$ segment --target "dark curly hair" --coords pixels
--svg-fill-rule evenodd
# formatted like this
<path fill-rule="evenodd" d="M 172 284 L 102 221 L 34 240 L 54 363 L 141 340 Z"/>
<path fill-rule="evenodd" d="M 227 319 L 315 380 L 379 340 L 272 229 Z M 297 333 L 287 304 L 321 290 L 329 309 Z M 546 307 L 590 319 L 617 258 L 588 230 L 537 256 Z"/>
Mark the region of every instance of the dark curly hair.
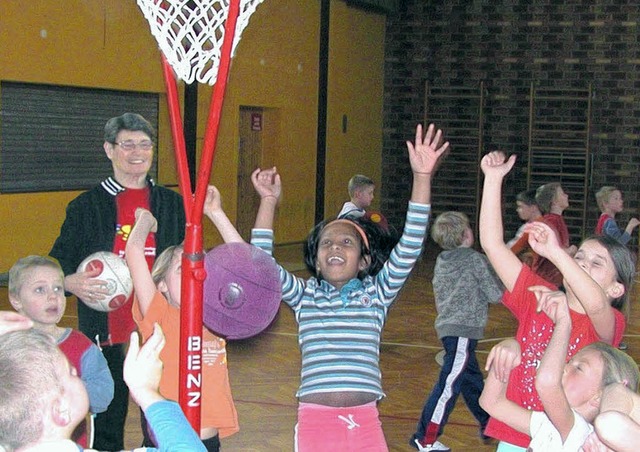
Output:
<path fill-rule="evenodd" d="M 357 274 L 358 279 L 362 279 L 369 275 L 373 276 L 377 274 L 388 259 L 392 250 L 398 242 L 398 237 L 396 232 L 390 227 L 388 231 L 370 220 L 363 218 L 347 218 L 352 222 L 363 230 L 369 242 L 369 248 L 367 248 L 364 242 L 360 240 L 360 248 L 361 256 L 367 256 L 371 259 L 368 267 Z M 304 248 L 304 259 L 307 270 L 317 279 L 322 280 L 322 275 L 318 274 L 316 265 L 319 240 L 323 229 L 336 219 L 330 219 L 317 224 L 310 232 L 307 238 Z"/>

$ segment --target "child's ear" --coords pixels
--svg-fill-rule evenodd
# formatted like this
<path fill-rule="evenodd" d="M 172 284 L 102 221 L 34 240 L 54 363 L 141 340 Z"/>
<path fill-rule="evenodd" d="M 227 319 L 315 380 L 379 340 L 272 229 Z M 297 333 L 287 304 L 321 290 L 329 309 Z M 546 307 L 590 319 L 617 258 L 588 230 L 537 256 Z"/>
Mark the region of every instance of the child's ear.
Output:
<path fill-rule="evenodd" d="M 158 291 L 161 293 L 165 293 L 169 290 L 168 289 L 167 285 L 164 279 L 158 283 Z"/>
<path fill-rule="evenodd" d="M 598 410 L 600 406 L 603 392 L 601 388 L 589 401 L 589 405 L 590 405 Z"/>
<path fill-rule="evenodd" d="M 22 305 L 21 301 L 17 298 L 11 295 L 9 295 L 9 299 L 10 303 L 15 310 L 20 313 L 22 312 Z"/>
<path fill-rule="evenodd" d="M 53 422 L 57 425 L 61 427 L 65 427 L 71 422 L 71 418 L 68 403 L 61 397 L 56 397 L 51 405 L 51 413 Z"/>
<path fill-rule="evenodd" d="M 613 299 L 616 299 L 624 295 L 625 291 L 625 289 L 624 285 L 618 282 L 616 282 L 609 286 L 610 287 L 606 290 L 606 294 Z"/>

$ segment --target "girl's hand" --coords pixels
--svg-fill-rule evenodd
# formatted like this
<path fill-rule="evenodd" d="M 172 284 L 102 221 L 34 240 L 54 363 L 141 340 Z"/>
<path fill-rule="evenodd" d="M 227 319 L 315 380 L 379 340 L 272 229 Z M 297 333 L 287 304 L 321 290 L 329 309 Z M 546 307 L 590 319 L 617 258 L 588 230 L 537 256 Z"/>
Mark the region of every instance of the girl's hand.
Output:
<path fill-rule="evenodd" d="M 141 230 L 145 232 L 144 236 L 145 240 L 148 233 L 153 232 L 157 232 L 157 220 L 149 210 L 138 207 L 135 212 L 135 222 L 134 227 Z"/>
<path fill-rule="evenodd" d="M 209 217 L 210 217 L 216 213 L 222 211 L 222 202 L 220 193 L 218 189 L 212 185 L 208 186 L 203 208 L 203 213 Z"/>
<path fill-rule="evenodd" d="M 492 176 L 502 178 L 507 175 L 514 165 L 516 160 L 515 154 L 510 156 L 507 160 L 505 152 L 500 151 L 493 151 L 483 156 L 480 166 L 485 176 Z"/>
<path fill-rule="evenodd" d="M 409 159 L 413 173 L 418 174 L 431 174 L 435 172 L 437 168 L 439 160 L 442 155 L 449 147 L 449 141 L 441 145 L 442 137 L 442 131 L 439 129 L 435 132 L 435 124 L 430 124 L 424 137 L 423 134 L 422 125 L 419 123 L 416 129 L 415 144 L 408 141 L 406 142 L 409 154 Z"/>
<path fill-rule="evenodd" d="M 537 302 L 537 312 L 543 312 L 556 324 L 562 321 L 570 321 L 570 314 L 566 294 L 561 291 L 554 291 L 545 286 L 532 286 L 527 289 L 535 294 Z"/>
<path fill-rule="evenodd" d="M 534 252 L 545 258 L 550 258 L 554 252 L 561 250 L 556 233 L 547 223 L 533 221 L 525 225 L 524 233 L 528 233 L 528 242 Z"/>
<path fill-rule="evenodd" d="M 280 199 L 281 193 L 281 181 L 280 176 L 277 172 L 276 166 L 272 168 L 263 170 L 259 168 L 252 173 L 251 178 L 253 184 L 256 191 L 262 199 L 270 197 L 275 198 L 276 201 Z"/>
<path fill-rule="evenodd" d="M 488 356 L 485 368 L 486 371 L 490 371 L 496 379 L 504 383 L 507 383 L 511 371 L 521 363 L 521 352 L 519 343 L 515 339 L 511 338 L 502 341 L 492 348 Z"/>

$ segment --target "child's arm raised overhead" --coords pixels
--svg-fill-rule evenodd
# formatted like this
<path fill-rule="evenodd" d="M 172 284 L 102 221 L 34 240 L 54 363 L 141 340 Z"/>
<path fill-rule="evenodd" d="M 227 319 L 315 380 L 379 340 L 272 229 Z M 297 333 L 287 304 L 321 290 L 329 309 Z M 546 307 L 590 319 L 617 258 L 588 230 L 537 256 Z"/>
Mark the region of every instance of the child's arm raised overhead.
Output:
<path fill-rule="evenodd" d="M 564 443 L 574 426 L 575 418 L 564 391 L 562 381 L 571 331 L 571 320 L 566 295 L 559 291 L 551 291 L 545 286 L 533 286 L 528 289 L 534 292 L 538 301 L 538 311 L 546 314 L 555 324 L 551 339 L 542 357 L 536 374 L 535 385 L 546 414 L 559 433 Z"/>
<path fill-rule="evenodd" d="M 227 216 L 222 208 L 221 196 L 217 188 L 210 184 L 207 189 L 203 212 L 212 222 L 216 227 L 225 243 L 245 242 Z"/>
<path fill-rule="evenodd" d="M 522 263 L 504 242 L 503 233 L 501 192 L 503 180 L 515 163 L 515 155 L 510 156 L 508 160 L 502 151 L 494 151 L 484 156 L 481 161 L 481 168 L 485 176 L 481 203 L 479 233 L 481 246 L 494 269 L 508 291 L 512 291 L 522 268 Z"/>
<path fill-rule="evenodd" d="M 607 295 L 597 282 L 593 280 L 589 274 L 581 268 L 582 251 L 578 251 L 573 258 L 560 247 L 556 235 L 547 224 L 540 222 L 533 222 L 527 225 L 526 230 L 529 234 L 529 242 L 533 250 L 553 263 L 563 275 L 565 287 L 573 293 L 584 309 L 586 314 L 590 319 L 599 337 L 605 342 L 611 344 L 614 339 L 615 331 L 615 317 L 614 310 Z M 624 291 L 622 284 L 616 284 L 614 289 Z M 624 292 L 615 294 L 615 298 L 621 296 Z"/>
<path fill-rule="evenodd" d="M 255 189 L 261 198 L 255 224 L 255 229 L 267 229 L 272 230 L 277 205 L 281 195 L 281 183 L 280 176 L 277 172 L 276 166 L 265 170 L 257 169 L 251 174 L 251 179 Z"/>
<path fill-rule="evenodd" d="M 147 237 L 150 232 L 156 232 L 157 228 L 157 223 L 155 218 L 150 211 L 142 208 L 137 208 L 135 214 L 135 223 L 130 233 L 126 244 L 125 253 L 125 259 L 130 271 L 133 283 L 135 295 L 138 301 L 140 309 L 142 315 L 145 316 L 156 292 L 157 288 L 152 278 L 146 259 L 144 250 Z"/>
<path fill-rule="evenodd" d="M 424 137 L 421 123 L 416 128 L 415 144 L 407 141 L 407 145 L 411 167 L 413 174 L 413 181 L 411 199 L 412 202 L 424 204 L 430 204 L 431 200 L 431 180 L 433 175 L 436 171 L 440 157 L 449 147 L 449 141 L 441 145 L 442 137 L 442 132 L 439 128 L 436 132 L 434 124 L 430 124 Z"/>

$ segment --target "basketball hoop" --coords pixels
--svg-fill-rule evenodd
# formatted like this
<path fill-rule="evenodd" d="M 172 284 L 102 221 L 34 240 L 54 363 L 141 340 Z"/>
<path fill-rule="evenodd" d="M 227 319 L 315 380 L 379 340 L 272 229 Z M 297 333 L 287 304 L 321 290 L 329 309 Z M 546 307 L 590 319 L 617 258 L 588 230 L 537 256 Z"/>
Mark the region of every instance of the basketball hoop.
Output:
<path fill-rule="evenodd" d="M 189 84 L 195 81 L 212 85 L 216 82 L 221 54 L 222 43 L 225 39 L 225 22 L 227 18 L 229 1 L 203 0 L 136 0 L 139 6 L 150 25 L 151 31 L 165 57 L 176 73 L 179 79 Z M 231 53 L 233 55 L 242 33 L 255 9 L 264 0 L 240 0 L 239 9 Z"/>
<path fill-rule="evenodd" d="M 179 380 L 179 404 L 194 429 L 200 432 L 201 364 L 203 313 L 203 284 L 205 277 L 202 229 L 203 207 L 212 166 L 231 57 L 243 31 L 257 6 L 263 0 L 137 0 L 163 55 L 162 61 L 179 183 L 184 203 L 186 219 L 184 250 L 182 263 L 181 314 Z M 191 187 L 177 85 L 176 76 L 186 83 L 199 82 L 214 85 L 200 164 L 197 176 L 195 192 L 191 194 Z"/>

